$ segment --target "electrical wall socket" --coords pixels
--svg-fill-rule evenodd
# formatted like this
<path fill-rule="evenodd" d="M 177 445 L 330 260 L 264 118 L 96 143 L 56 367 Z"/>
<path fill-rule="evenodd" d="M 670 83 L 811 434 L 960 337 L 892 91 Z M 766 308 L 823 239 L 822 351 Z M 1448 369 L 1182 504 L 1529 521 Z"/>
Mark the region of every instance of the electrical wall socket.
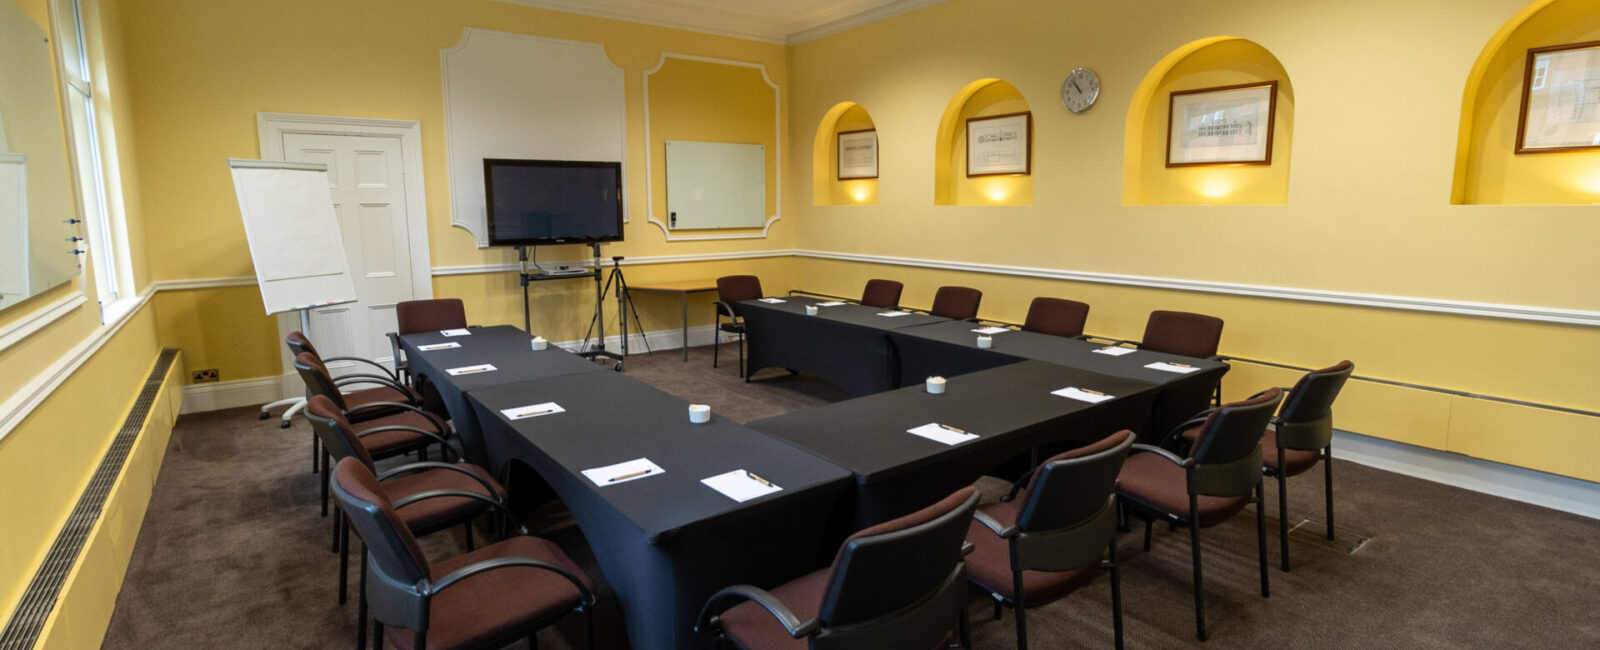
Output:
<path fill-rule="evenodd" d="M 200 369 L 192 372 L 192 383 L 202 383 L 219 381 L 219 369 Z"/>

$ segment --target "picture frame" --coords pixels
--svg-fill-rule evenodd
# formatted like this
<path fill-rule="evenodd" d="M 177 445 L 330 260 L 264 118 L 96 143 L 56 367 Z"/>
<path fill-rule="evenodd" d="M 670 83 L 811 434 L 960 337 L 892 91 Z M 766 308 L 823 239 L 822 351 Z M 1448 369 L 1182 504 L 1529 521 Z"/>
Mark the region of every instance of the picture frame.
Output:
<path fill-rule="evenodd" d="M 1526 58 L 1520 105 L 1515 154 L 1549 153 L 1600 149 L 1600 40 L 1528 49 Z"/>
<path fill-rule="evenodd" d="M 966 173 L 968 177 L 1007 175 L 1027 175 L 1031 173 L 1031 140 L 1032 130 L 1031 111 L 1008 114 L 967 118 L 966 123 L 967 166 Z"/>
<path fill-rule="evenodd" d="M 1278 80 L 1170 92 L 1166 166 L 1170 168 L 1211 165 L 1271 165 L 1275 123 Z"/>
<path fill-rule="evenodd" d="M 878 179 L 879 156 L 878 141 L 875 128 L 839 132 L 836 139 L 837 173 L 837 180 Z"/>

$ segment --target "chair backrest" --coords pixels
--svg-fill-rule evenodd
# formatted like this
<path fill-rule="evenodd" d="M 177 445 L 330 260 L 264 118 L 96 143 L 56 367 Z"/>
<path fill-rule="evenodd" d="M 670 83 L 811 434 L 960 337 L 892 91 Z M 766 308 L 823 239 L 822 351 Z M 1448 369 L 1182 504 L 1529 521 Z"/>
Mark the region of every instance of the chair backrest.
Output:
<path fill-rule="evenodd" d="M 1082 335 L 1090 305 L 1081 302 L 1063 299 L 1046 297 L 1037 297 L 1031 302 L 1022 330 L 1066 337 L 1074 337 Z"/>
<path fill-rule="evenodd" d="M 463 303 L 459 298 L 402 301 L 396 305 L 397 333 L 401 335 L 432 331 L 464 328 L 468 326 Z"/>
<path fill-rule="evenodd" d="M 357 459 L 370 470 L 376 471 L 375 461 L 362 443 L 349 421 L 330 399 L 322 395 L 313 395 L 308 399 L 305 411 L 305 415 L 322 444 L 337 461 L 348 457 Z"/>
<path fill-rule="evenodd" d="M 981 291 L 972 288 L 959 286 L 943 286 L 938 289 L 930 312 L 934 315 L 957 320 L 968 320 L 976 318 L 982 295 Z"/>
<path fill-rule="evenodd" d="M 1199 358 L 1216 356 L 1224 323 L 1222 319 L 1207 315 L 1185 312 L 1156 310 L 1151 312 L 1140 347 L 1142 349 Z"/>
<path fill-rule="evenodd" d="M 1279 446 L 1289 449 L 1306 450 L 1319 450 L 1331 443 L 1332 427 L 1332 405 L 1353 371 L 1353 363 L 1347 359 L 1330 367 L 1312 371 L 1303 376 L 1288 393 L 1279 412 L 1277 424 Z"/>
<path fill-rule="evenodd" d="M 979 495 L 969 486 L 920 511 L 861 530 L 846 540 L 835 558 L 818 614 L 824 628 L 833 628 L 836 641 L 845 633 L 840 628 L 853 627 L 864 632 L 873 626 L 867 622 L 888 617 L 905 621 L 921 605 L 933 606 L 954 576 L 965 595 L 962 547 Z M 910 642 L 898 647 L 931 647 L 947 632 L 959 609 L 953 609 L 941 620 L 946 627 L 918 631 L 898 630 L 898 634 L 928 634 L 927 643 Z M 880 628 L 870 634 L 895 634 Z"/>
<path fill-rule="evenodd" d="M 872 279 L 867 282 L 859 304 L 871 307 L 886 309 L 895 309 L 899 307 L 899 302 L 903 288 L 903 284 L 897 281 L 882 279 Z"/>
<path fill-rule="evenodd" d="M 301 331 L 297 330 L 292 332 L 284 339 L 294 356 L 304 352 L 309 353 L 319 359 L 321 358 L 314 346 Z"/>
<path fill-rule="evenodd" d="M 368 551 L 368 569 L 367 592 L 373 616 L 387 624 L 419 629 L 426 628 L 428 602 L 421 583 L 432 575 L 428 561 L 410 530 L 399 518 L 372 471 L 355 458 L 344 458 L 334 467 L 330 490 Z"/>
<path fill-rule="evenodd" d="M 1106 497 L 1113 494 L 1120 469 L 1136 436 L 1131 430 L 1122 430 L 1094 443 L 1058 454 L 1045 461 L 1034 473 L 1026 492 L 1017 523 L 1023 532 L 1046 531 L 1075 526 L 1094 516 L 1105 504 Z"/>
<path fill-rule="evenodd" d="M 1189 472 L 1190 488 L 1195 494 L 1229 497 L 1248 495 L 1260 479 L 1262 467 L 1261 454 L 1261 437 L 1283 397 L 1281 389 L 1274 387 L 1241 401 L 1223 405 L 1213 410 L 1202 425 L 1189 450 L 1189 455 L 1197 465 Z"/>
<path fill-rule="evenodd" d="M 294 366 L 307 388 L 309 394 L 313 396 L 319 395 L 327 398 L 342 412 L 348 410 L 348 406 L 325 365 L 320 359 L 309 352 L 301 352 L 295 356 Z"/>
<path fill-rule="evenodd" d="M 750 275 L 734 275 L 717 278 L 718 300 L 727 305 L 734 312 L 722 314 L 729 316 L 738 316 L 738 303 L 742 301 L 758 299 L 764 296 L 758 276 Z M 717 308 L 721 312 L 721 306 Z"/>

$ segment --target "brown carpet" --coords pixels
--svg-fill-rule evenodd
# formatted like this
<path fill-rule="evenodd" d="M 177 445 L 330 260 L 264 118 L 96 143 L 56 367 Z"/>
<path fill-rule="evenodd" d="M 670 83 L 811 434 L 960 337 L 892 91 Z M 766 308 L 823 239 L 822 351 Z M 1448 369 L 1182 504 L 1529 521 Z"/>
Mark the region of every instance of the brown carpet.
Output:
<path fill-rule="evenodd" d="M 1294 571 L 1278 571 L 1274 484 L 1267 482 L 1272 596 L 1258 596 L 1253 509 L 1201 534 L 1211 647 L 1416 648 L 1600 647 L 1600 564 L 1590 560 L 1600 529 L 1598 521 L 1336 461 L 1337 542 L 1324 540 L 1320 474 L 1290 479 L 1291 522 L 1305 521 L 1291 535 Z M 328 551 L 331 521 L 317 516 L 318 489 L 310 469 L 309 428 L 301 419 L 288 431 L 255 417 L 255 408 L 182 416 L 174 432 L 104 645 L 110 648 L 353 647 L 356 606 L 335 604 L 337 556 Z M 748 385 L 737 378 L 732 346 L 721 369 L 711 370 L 709 348 L 694 349 L 686 364 L 675 350 L 628 358 L 627 374 L 742 422 L 847 397 L 818 378 L 767 370 Z M 1158 527 L 1151 552 L 1141 552 L 1139 527 L 1122 538 L 1124 614 L 1129 648 L 1194 647 L 1188 532 Z M 1030 645 L 1035 648 L 1110 648 L 1109 582 L 1102 578 L 1064 600 L 1029 611 Z M 981 649 L 1014 648 L 1012 614 L 993 622 L 987 598 L 972 594 L 974 646 Z M 564 546 L 598 578 L 580 534 L 560 512 L 542 512 L 529 525 Z M 447 557 L 463 549 L 460 529 L 425 540 L 431 558 Z M 540 633 L 541 648 L 566 648 L 565 628 Z M 617 639 L 615 609 L 602 609 L 600 627 Z M 987 478 L 978 485 L 992 500 L 1007 486 Z"/>

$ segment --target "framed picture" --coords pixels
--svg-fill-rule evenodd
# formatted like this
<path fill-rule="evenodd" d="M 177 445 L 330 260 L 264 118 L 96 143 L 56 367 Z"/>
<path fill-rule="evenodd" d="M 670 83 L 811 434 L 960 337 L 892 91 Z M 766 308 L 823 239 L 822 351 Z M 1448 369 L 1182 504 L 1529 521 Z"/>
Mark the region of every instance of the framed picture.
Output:
<path fill-rule="evenodd" d="M 843 131 L 837 134 L 838 180 L 859 179 L 878 179 L 878 142 L 875 129 Z"/>
<path fill-rule="evenodd" d="M 970 177 L 996 175 L 1028 175 L 1031 171 L 1031 111 L 1011 114 L 970 118 L 966 121 L 967 135 L 967 167 L 966 176 Z"/>
<path fill-rule="evenodd" d="M 1521 100 L 1516 149 L 1516 154 L 1600 149 L 1600 41 L 1528 49 Z"/>
<path fill-rule="evenodd" d="M 1273 135 L 1278 81 L 1265 82 L 1171 92 L 1169 107 L 1169 122 L 1166 167 L 1175 167 L 1226 164 L 1230 165 L 1251 164 L 1267 165 L 1271 163 Z"/>

